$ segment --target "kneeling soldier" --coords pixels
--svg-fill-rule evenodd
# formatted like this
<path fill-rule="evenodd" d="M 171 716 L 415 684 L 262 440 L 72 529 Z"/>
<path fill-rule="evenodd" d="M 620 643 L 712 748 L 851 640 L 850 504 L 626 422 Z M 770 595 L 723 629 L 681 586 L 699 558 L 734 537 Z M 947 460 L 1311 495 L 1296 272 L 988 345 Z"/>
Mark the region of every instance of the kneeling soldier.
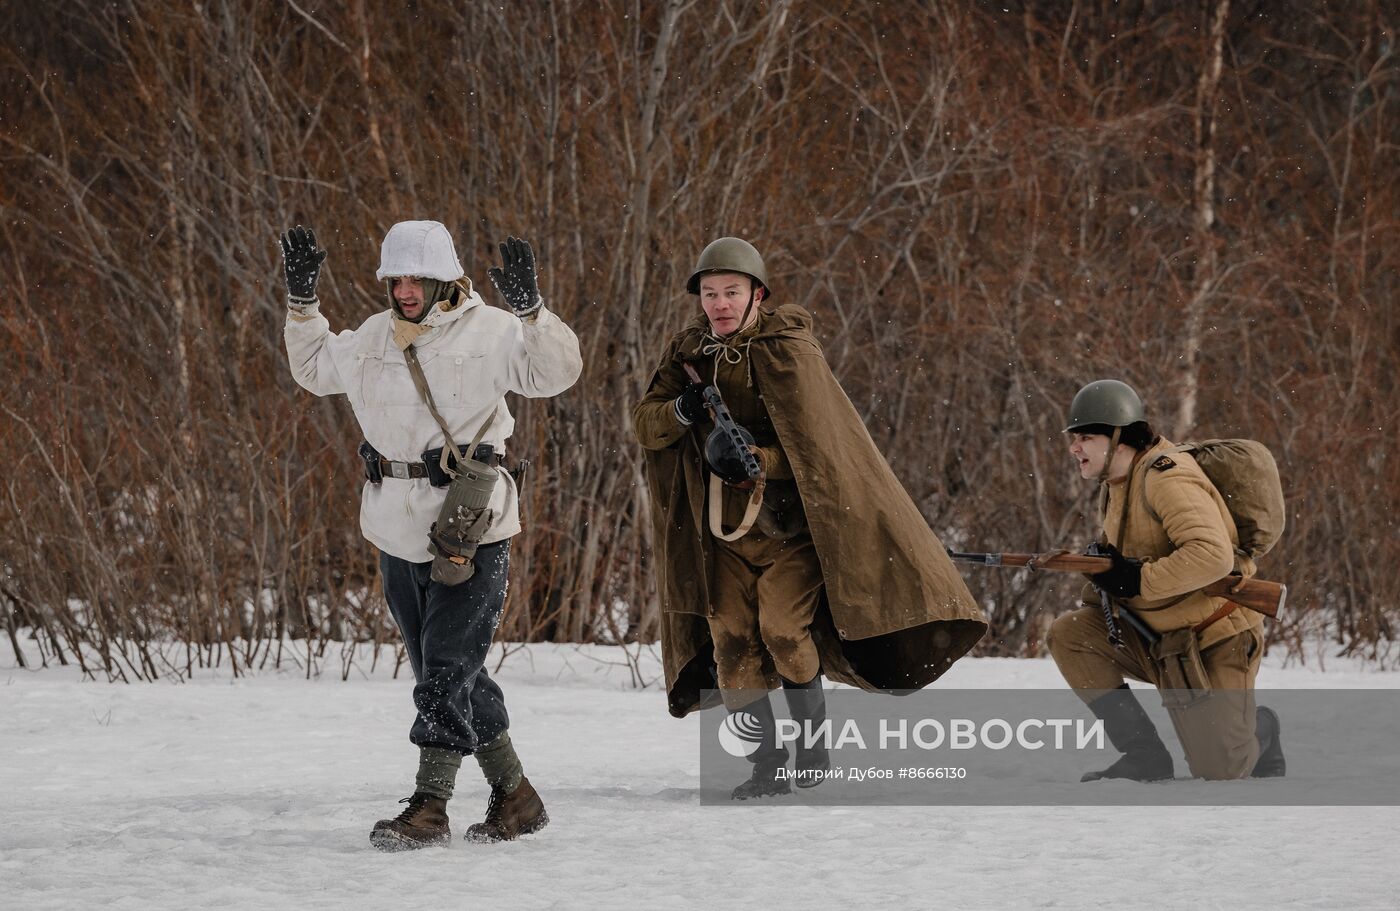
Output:
<path fill-rule="evenodd" d="M 701 312 L 668 343 L 645 397 L 633 408 L 634 429 L 644 448 L 655 530 L 655 546 L 663 610 L 662 641 L 670 711 L 678 718 L 702 706 L 702 691 L 718 686 L 728 709 L 755 717 L 764 743 L 752 756 L 753 776 L 733 791 L 736 800 L 788 792 L 786 748 L 778 744 L 767 691 L 781 682 L 794 721 L 816 731 L 826 716 L 820 675 L 867 689 L 916 690 L 935 680 L 978 641 L 987 625 L 957 571 L 877 449 L 831 371 L 811 330 L 811 315 L 793 303 L 770 309 L 768 275 L 757 249 L 739 238 L 721 238 L 704 249 L 686 288 L 699 298 Z M 761 473 L 755 484 L 732 437 L 715 431 L 702 391 L 713 382 L 736 422 L 750 434 Z M 798 744 L 795 774 L 800 786 L 818 783 L 830 760 L 822 746 Z"/>
<path fill-rule="evenodd" d="M 1135 390 L 1117 380 L 1100 380 L 1083 387 L 1073 400 L 1065 433 L 1082 477 L 1101 483 L 1100 512 L 1103 545 L 1114 562 L 1111 569 L 1092 577 L 1093 583 L 1136 614 L 1158 640 L 1151 646 L 1133 629 L 1122 629 L 1120 646 L 1112 645 L 1103 609 L 1083 608 L 1058 617 L 1050 631 L 1049 648 L 1063 676 L 1102 721 L 1110 741 L 1124 755 L 1105 770 L 1087 773 L 1082 779 L 1122 778 L 1146 781 L 1173 778 L 1173 761 L 1149 717 L 1127 686 L 1125 675 L 1161 688 L 1193 775 L 1208 779 L 1278 776 L 1285 771 L 1277 716 L 1268 708 L 1254 706 L 1253 688 L 1262 653 L 1262 614 L 1200 591 L 1233 571 L 1239 540 L 1236 525 L 1222 497 L 1193 458 L 1153 431 Z"/>
<path fill-rule="evenodd" d="M 474 754 L 492 790 L 485 821 L 467 829 L 468 841 L 506 841 L 544 827 L 548 817 L 511 744 L 502 692 L 483 667 L 504 604 L 511 537 L 520 531 L 515 480 L 499 467 L 514 424 L 503 395 L 552 396 L 570 387 L 582 371 L 577 337 L 560 319 L 542 306 L 529 244 L 512 238 L 501 246 L 505 266 L 488 272 L 513 312 L 488 307 L 465 278 L 447 229 L 436 221 L 395 223 L 384 239 L 377 279 L 387 282 L 387 308 L 354 329 L 332 334 L 314 291 L 325 251 L 318 249 L 312 232 L 299 226 L 281 237 L 290 305 L 284 337 L 293 375 L 299 384 L 316 395 L 347 394 L 366 441 L 361 447 L 369 479 L 362 490 L 361 525 L 364 536 L 378 548 L 385 597 L 403 638 L 416 681 L 413 693 L 417 714 L 409 739 L 420 748 L 416 787 L 401 815 L 375 824 L 370 842 L 385 851 L 445 843 L 451 837 L 446 810 L 464 754 Z"/>

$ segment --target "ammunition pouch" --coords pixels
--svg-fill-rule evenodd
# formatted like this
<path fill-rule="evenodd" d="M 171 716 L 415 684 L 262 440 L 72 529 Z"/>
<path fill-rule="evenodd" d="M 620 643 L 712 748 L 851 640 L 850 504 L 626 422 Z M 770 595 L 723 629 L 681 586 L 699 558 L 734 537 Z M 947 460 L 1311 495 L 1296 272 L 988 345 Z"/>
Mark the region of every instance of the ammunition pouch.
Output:
<path fill-rule="evenodd" d="M 1152 645 L 1150 651 L 1159 671 L 1159 686 L 1165 708 L 1184 708 L 1207 698 L 1212 690 L 1201 655 L 1199 640 L 1195 630 L 1189 627 L 1163 633 L 1160 640 Z"/>
<path fill-rule="evenodd" d="M 365 476 L 370 483 L 377 484 L 381 483 L 383 478 L 380 455 L 368 441 L 362 441 L 358 449 L 358 454 L 365 465 Z"/>
<path fill-rule="evenodd" d="M 488 508 L 500 472 L 494 465 L 472 459 L 465 459 L 455 465 L 456 475 L 448 484 L 446 496 L 437 520 L 431 525 L 429 547 L 434 556 L 431 569 L 431 580 L 450 587 L 465 582 L 474 574 L 473 559 L 481 540 L 495 519 L 494 511 Z"/>

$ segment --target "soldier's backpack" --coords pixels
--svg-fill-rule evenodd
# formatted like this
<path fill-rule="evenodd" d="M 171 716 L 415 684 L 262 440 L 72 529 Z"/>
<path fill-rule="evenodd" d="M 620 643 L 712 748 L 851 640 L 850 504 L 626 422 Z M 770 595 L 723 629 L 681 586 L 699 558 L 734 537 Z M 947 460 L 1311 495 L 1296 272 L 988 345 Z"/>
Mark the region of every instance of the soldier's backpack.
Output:
<path fill-rule="evenodd" d="M 1276 462 L 1268 448 L 1257 441 L 1245 439 L 1212 439 L 1178 444 L 1173 451 L 1190 452 L 1221 495 L 1237 527 L 1240 552 L 1256 560 L 1270 551 L 1282 535 L 1285 525 L 1286 513 L 1281 482 Z"/>

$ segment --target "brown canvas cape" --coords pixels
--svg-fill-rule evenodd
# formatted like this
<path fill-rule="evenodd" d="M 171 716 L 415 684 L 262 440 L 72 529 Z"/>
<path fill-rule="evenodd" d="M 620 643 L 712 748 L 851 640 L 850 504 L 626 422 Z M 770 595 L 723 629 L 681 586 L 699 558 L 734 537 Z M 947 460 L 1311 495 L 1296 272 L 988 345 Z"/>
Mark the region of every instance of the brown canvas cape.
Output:
<path fill-rule="evenodd" d="M 825 603 L 812 630 L 827 678 L 870 690 L 914 691 L 933 682 L 980 639 L 988 624 L 945 551 L 871 439 L 861 419 L 830 370 L 811 331 L 811 315 L 789 303 L 766 313 L 759 332 L 748 345 L 753 377 L 793 471 L 825 579 Z M 645 452 L 662 610 L 662 646 L 670 712 L 678 718 L 701 707 L 702 690 L 715 688 L 712 645 L 707 620 L 714 540 L 705 526 L 702 459 L 696 434 L 688 433 L 671 448 Z M 654 390 L 663 374 L 683 386 L 682 360 L 698 360 L 706 326 L 702 316 L 671 340 L 650 386 Z"/>

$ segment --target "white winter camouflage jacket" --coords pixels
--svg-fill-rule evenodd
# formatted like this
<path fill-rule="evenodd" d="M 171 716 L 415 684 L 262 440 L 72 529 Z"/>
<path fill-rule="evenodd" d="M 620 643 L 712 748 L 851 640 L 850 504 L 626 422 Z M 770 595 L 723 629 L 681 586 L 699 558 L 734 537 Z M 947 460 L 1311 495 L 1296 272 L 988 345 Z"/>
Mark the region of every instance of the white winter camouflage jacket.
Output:
<path fill-rule="evenodd" d="M 503 398 L 507 391 L 530 397 L 549 397 L 570 388 L 580 375 L 582 363 L 576 335 L 558 316 L 543 308 L 532 321 L 523 321 L 507 311 L 490 307 L 473 291 L 452 311 L 434 307 L 421 323 L 430 329 L 413 342 L 437 405 L 459 446 L 465 447 L 493 410 L 496 416 L 482 439 L 502 453 L 515 424 Z M 331 334 L 327 319 L 315 309 L 303 315 L 289 314 L 284 333 L 292 375 L 301 386 L 318 396 L 346 393 L 366 439 L 385 457 L 397 461 L 420 461 L 424 451 L 445 445 L 442 430 L 422 401 L 392 334 L 393 311 L 387 310 L 370 317 L 357 329 Z M 360 521 L 365 538 L 386 553 L 415 563 L 431 560 L 427 536 L 445 498 L 445 489 L 433 488 L 427 479 L 384 478 L 380 485 L 364 484 Z M 503 471 L 491 505 L 497 516 L 481 543 L 499 542 L 520 532 L 517 492 L 513 480 Z"/>

